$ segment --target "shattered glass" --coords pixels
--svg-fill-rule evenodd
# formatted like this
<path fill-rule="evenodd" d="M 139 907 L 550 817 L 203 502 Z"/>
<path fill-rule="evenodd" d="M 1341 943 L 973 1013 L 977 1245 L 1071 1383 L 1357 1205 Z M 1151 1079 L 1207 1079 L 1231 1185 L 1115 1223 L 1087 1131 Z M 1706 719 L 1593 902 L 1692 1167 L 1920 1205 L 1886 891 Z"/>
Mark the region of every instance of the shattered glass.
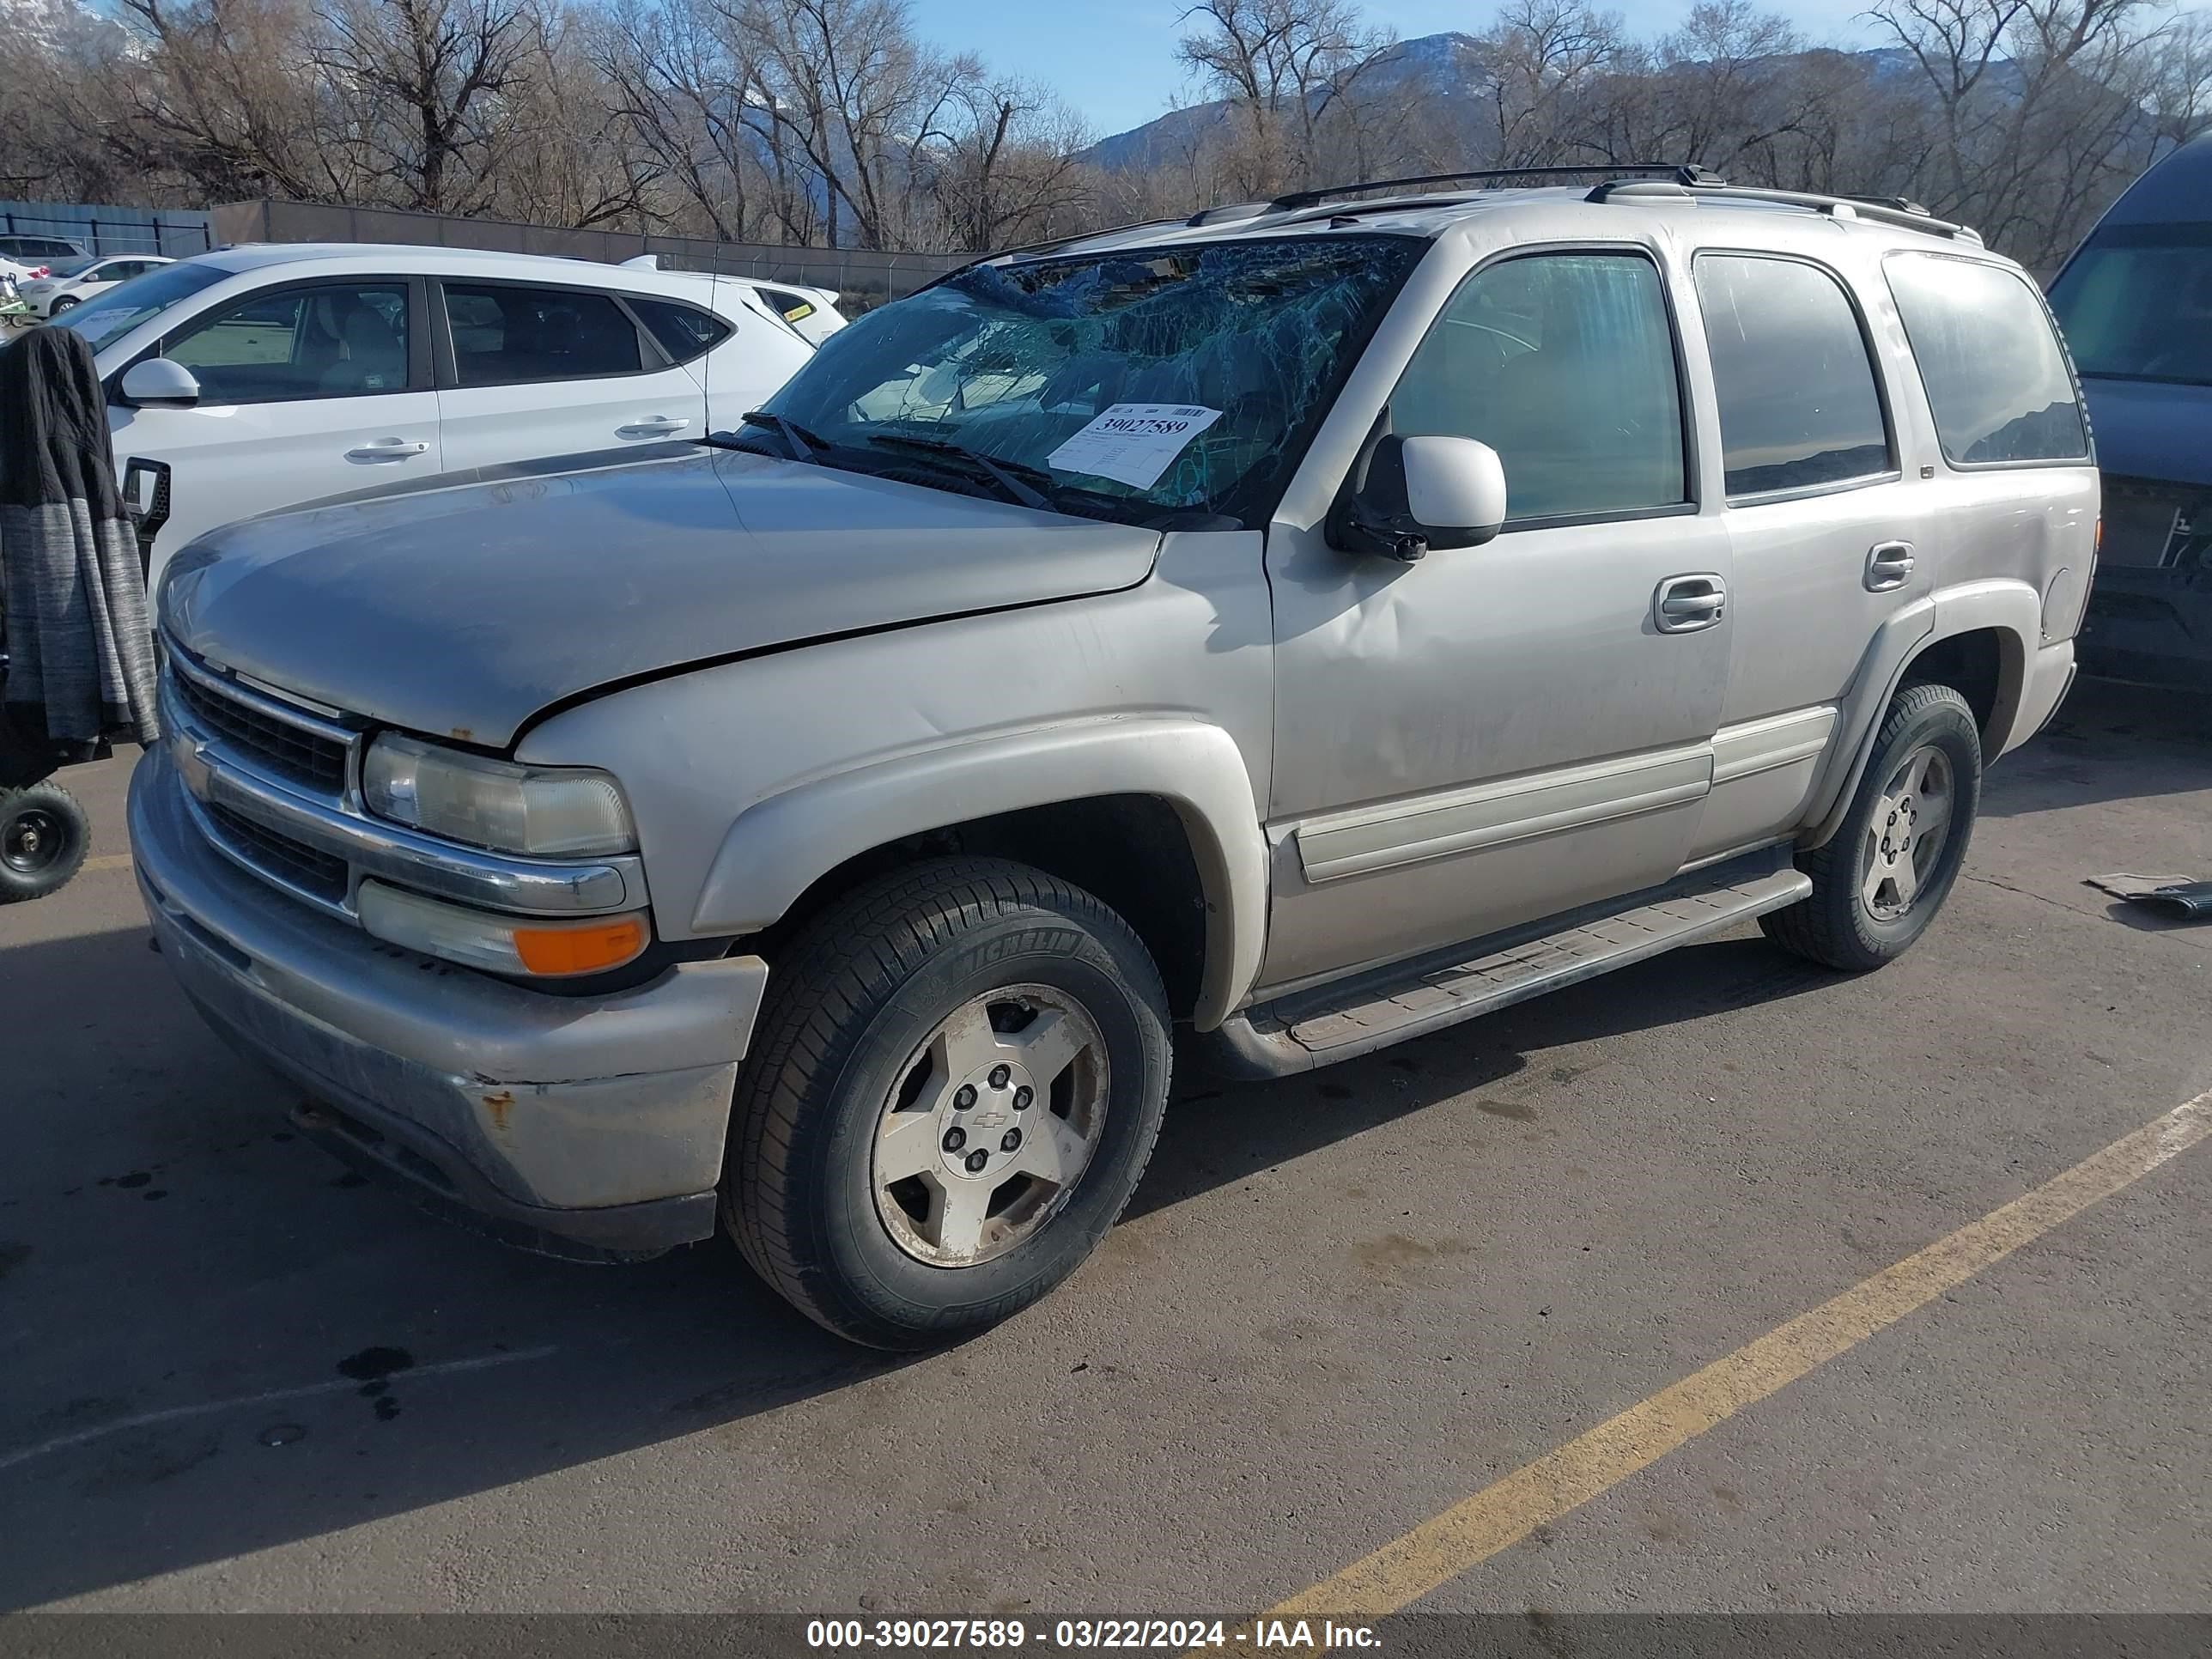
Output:
<path fill-rule="evenodd" d="M 877 440 L 927 435 L 996 461 L 1067 509 L 1140 517 L 1180 508 L 1262 522 L 1372 329 L 1426 246 L 1412 239 L 1358 235 L 1240 241 L 972 269 L 841 330 L 765 407 L 827 445 L 816 459 L 906 475 L 917 453 Z M 1174 404 L 1219 412 L 1146 487 L 1054 465 L 1050 458 L 1068 440 L 1116 404 Z M 785 453 L 772 434 L 754 431 L 747 445 Z"/>

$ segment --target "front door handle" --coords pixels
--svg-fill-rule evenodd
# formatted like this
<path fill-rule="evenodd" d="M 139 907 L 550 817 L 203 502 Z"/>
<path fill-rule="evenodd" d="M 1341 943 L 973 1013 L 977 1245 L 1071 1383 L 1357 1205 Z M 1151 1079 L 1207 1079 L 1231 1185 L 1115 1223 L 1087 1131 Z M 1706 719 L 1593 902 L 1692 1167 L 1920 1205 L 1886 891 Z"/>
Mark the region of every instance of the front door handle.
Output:
<path fill-rule="evenodd" d="M 1902 587 L 1909 580 L 1915 566 L 1911 544 L 1902 541 L 1891 541 L 1875 544 L 1869 551 L 1863 575 L 1863 585 L 1869 592 L 1883 592 Z"/>
<path fill-rule="evenodd" d="M 665 435 L 684 430 L 692 423 L 689 419 L 656 416 L 624 425 L 617 428 L 617 435 L 627 437 L 647 437 Z"/>
<path fill-rule="evenodd" d="M 1726 598 L 1724 583 L 1719 575 L 1710 572 L 1673 576 L 1659 583 L 1652 605 L 1655 625 L 1661 633 L 1679 634 L 1697 631 L 1717 625 L 1724 616 Z"/>
<path fill-rule="evenodd" d="M 377 440 L 346 451 L 347 459 L 362 462 L 380 462 L 408 459 L 426 453 L 428 447 L 427 442 L 390 437 Z"/>

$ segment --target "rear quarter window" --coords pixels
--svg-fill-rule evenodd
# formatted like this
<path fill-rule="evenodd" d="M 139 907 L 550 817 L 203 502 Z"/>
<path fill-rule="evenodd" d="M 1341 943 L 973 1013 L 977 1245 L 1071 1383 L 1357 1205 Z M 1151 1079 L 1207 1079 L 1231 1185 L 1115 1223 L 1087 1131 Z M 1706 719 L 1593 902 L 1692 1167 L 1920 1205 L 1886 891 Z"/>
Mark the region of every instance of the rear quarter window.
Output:
<path fill-rule="evenodd" d="M 657 342 L 673 362 L 682 364 L 698 358 L 726 338 L 734 331 L 725 319 L 694 307 L 670 301 L 631 295 L 624 297 Z"/>
<path fill-rule="evenodd" d="M 2042 299 L 2025 276 L 2004 267 L 1941 252 L 1895 253 L 1885 261 L 1885 271 L 1920 373 L 1946 459 L 1956 466 L 2086 460 L 2087 434 L 2066 359 Z"/>

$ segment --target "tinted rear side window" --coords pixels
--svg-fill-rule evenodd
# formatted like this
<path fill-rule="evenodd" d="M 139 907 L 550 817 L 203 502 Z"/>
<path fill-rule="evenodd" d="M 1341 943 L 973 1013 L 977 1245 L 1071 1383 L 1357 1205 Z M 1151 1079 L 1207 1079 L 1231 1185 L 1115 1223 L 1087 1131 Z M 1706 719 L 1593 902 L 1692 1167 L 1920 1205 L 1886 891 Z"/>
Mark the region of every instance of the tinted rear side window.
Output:
<path fill-rule="evenodd" d="M 797 322 L 812 315 L 818 308 L 815 301 L 803 295 L 784 290 L 764 288 L 759 290 L 761 296 L 776 309 L 787 321 Z"/>
<path fill-rule="evenodd" d="M 630 295 L 627 301 L 672 362 L 681 364 L 698 357 L 728 337 L 732 331 L 727 321 L 711 313 L 673 301 Z"/>
<path fill-rule="evenodd" d="M 2040 298 L 2022 276 L 2003 267 L 1942 254 L 1912 252 L 1891 256 L 1885 269 L 1926 390 L 1945 456 L 1955 465 L 2086 459 L 2086 432 L 2065 361 Z"/>
<path fill-rule="evenodd" d="M 445 291 L 459 383 L 464 386 L 483 386 L 635 374 L 644 366 L 638 330 L 616 302 L 606 295 L 571 290 L 448 284 Z"/>
<path fill-rule="evenodd" d="M 1695 278 L 1713 370 L 1723 438 L 1726 490 L 1731 496 L 1814 488 L 1885 474 L 1892 469 L 1891 450 L 1872 364 L 1855 311 L 1837 280 L 1815 266 L 1795 261 L 1752 256 L 1704 254 L 1695 260 Z"/>

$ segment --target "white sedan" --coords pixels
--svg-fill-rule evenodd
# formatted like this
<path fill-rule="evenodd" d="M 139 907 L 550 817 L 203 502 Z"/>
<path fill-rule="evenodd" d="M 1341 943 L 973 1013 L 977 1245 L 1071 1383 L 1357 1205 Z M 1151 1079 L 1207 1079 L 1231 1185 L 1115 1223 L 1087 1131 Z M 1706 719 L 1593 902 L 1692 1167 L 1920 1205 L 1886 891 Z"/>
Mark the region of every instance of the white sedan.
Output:
<path fill-rule="evenodd" d="M 63 259 L 54 263 L 44 276 L 18 281 L 20 295 L 34 318 L 54 318 L 124 282 L 175 261 L 150 254 Z"/>

